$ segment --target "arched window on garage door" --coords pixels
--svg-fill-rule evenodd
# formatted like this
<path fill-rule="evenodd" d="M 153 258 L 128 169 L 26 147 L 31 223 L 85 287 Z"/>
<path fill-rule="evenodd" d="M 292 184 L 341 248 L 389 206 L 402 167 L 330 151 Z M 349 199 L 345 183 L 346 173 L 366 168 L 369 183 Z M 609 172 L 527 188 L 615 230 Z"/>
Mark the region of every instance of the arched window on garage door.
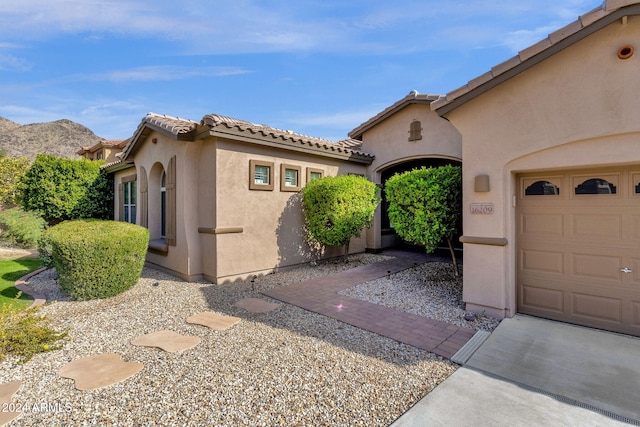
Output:
<path fill-rule="evenodd" d="M 616 194 L 617 189 L 615 185 L 611 183 L 604 179 L 598 178 L 592 178 L 586 180 L 580 184 L 575 188 L 575 195 L 586 194 Z"/>
<path fill-rule="evenodd" d="M 548 181 L 543 180 L 539 180 L 528 186 L 525 190 L 525 196 L 546 195 L 560 195 L 560 188 L 554 184 Z"/>

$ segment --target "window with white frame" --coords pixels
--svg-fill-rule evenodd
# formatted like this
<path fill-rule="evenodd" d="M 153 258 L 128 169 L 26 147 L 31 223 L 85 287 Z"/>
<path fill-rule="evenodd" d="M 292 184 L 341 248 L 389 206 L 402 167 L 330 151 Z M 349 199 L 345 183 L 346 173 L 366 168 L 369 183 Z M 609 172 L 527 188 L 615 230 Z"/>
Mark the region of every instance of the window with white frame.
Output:
<path fill-rule="evenodd" d="M 323 178 L 324 174 L 324 171 L 320 169 L 311 168 L 307 168 L 306 178 L 307 182 L 309 182 L 313 180 Z"/>
<path fill-rule="evenodd" d="M 274 167 L 274 163 L 270 162 L 255 160 L 250 160 L 250 173 L 249 188 L 252 190 L 273 190 L 274 184 L 273 185 L 274 179 L 273 175 Z"/>
<path fill-rule="evenodd" d="M 301 186 L 300 181 L 301 171 L 301 167 L 299 166 L 285 164 L 281 164 L 281 174 L 280 189 L 281 191 L 296 192 L 300 190 Z"/>
<path fill-rule="evenodd" d="M 166 173 L 163 172 L 161 180 L 161 186 L 160 190 L 161 202 L 161 238 L 166 238 L 166 220 L 167 214 L 166 216 L 167 211 L 166 188 Z"/>
<path fill-rule="evenodd" d="M 136 180 L 132 180 L 127 182 L 123 182 L 123 221 L 131 223 L 136 224 Z"/>

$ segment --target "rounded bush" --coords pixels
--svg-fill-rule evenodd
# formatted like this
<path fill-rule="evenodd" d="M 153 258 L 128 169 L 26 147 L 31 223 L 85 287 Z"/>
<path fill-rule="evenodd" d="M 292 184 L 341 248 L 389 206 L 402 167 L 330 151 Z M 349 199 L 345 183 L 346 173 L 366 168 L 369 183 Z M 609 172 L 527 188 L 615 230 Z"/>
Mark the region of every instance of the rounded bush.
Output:
<path fill-rule="evenodd" d="M 41 244 L 46 245 L 50 251 L 51 258 L 58 275 L 58 279 L 62 290 L 75 300 L 83 300 L 110 297 L 122 293 L 137 283 L 142 271 L 149 239 L 149 234 L 146 228 L 124 222 L 93 220 L 66 221 L 48 229 L 44 234 Z"/>

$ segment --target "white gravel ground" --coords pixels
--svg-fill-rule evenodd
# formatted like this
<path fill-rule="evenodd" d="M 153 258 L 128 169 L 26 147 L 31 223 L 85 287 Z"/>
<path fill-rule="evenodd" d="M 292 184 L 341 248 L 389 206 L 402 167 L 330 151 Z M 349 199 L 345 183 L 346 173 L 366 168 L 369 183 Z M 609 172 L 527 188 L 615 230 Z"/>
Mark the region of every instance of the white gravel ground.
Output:
<path fill-rule="evenodd" d="M 47 305 L 42 311 L 56 328 L 67 328 L 72 339 L 60 350 L 36 355 L 24 365 L 18 365 L 11 357 L 0 364 L 0 383 L 19 379 L 23 384 L 13 401 L 28 408 L 44 403 L 60 411 L 26 412 L 9 426 L 245 426 L 300 425 L 387 426 L 454 371 L 457 366 L 427 352 L 287 304 L 270 313 L 252 314 L 233 305 L 246 296 L 267 299 L 258 291 L 295 282 L 383 259 L 380 255 L 363 254 L 351 257 L 350 263 L 322 263 L 262 277 L 253 283 L 243 282 L 220 286 L 207 283 L 188 283 L 146 267 L 138 284 L 121 295 L 109 299 L 80 302 L 69 301 L 59 291 L 53 270 L 31 278 L 29 285 L 58 302 Z M 443 283 L 431 287 L 423 282 L 428 265 L 351 289 L 360 298 L 378 298 L 381 304 L 400 304 L 402 309 L 414 310 L 423 303 L 433 308 L 421 315 L 460 318 L 462 310 L 450 291 L 439 292 Z M 97 353 L 120 353 L 125 361 L 142 362 L 146 367 L 132 378 L 108 387 L 92 391 L 77 391 L 72 380 L 59 377 L 56 372 L 66 363 Z M 202 338 L 202 343 L 181 353 L 168 353 L 159 349 L 133 346 L 129 342 L 138 336 L 164 329 Z M 241 322 L 227 330 L 218 332 L 185 322 L 186 317 L 207 310 L 242 318 Z M 434 310 L 438 304 L 446 306 L 451 310 Z"/>

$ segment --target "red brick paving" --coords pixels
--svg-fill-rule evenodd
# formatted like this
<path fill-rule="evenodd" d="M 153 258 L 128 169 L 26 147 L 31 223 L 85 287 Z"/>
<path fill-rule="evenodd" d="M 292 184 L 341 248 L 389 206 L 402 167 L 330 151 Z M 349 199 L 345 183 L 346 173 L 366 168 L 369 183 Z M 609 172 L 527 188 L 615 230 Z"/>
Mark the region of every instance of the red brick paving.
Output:
<path fill-rule="evenodd" d="M 343 322 L 419 348 L 449 359 L 475 334 L 474 330 L 431 319 L 338 294 L 339 291 L 427 262 L 428 258 L 426 254 L 410 252 L 393 251 L 384 253 L 395 257 L 392 259 L 354 268 L 336 274 L 264 291 L 263 294 L 287 303 L 339 320 Z"/>

